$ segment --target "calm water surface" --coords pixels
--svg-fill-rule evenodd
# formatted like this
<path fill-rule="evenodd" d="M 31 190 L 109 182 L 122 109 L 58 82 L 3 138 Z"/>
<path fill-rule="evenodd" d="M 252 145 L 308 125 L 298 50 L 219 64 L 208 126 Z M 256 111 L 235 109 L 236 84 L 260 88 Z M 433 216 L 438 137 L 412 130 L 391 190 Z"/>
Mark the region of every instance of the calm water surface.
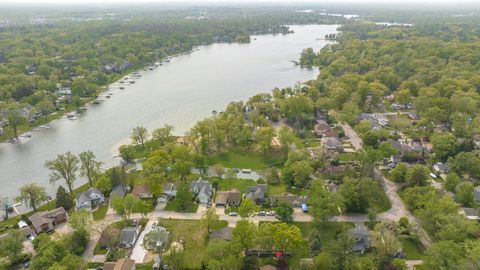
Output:
<path fill-rule="evenodd" d="M 57 187 L 48 182 L 49 171 L 44 167 L 44 161 L 52 159 L 59 153 L 70 151 L 77 154 L 85 150 L 92 150 L 108 167 L 119 163 L 115 157 L 118 146 L 128 141 L 129 134 L 134 126 L 145 126 L 150 130 L 168 123 L 174 125 L 176 134 L 183 134 L 197 121 L 210 115 L 213 110 L 222 110 L 230 101 L 245 100 L 257 93 L 270 91 L 273 87 L 293 86 L 296 82 L 314 79 L 319 71 L 299 68 L 290 61 L 298 59 L 302 49 L 309 47 L 320 49 L 329 42 L 321 39 L 326 34 L 335 32 L 337 26 L 329 25 L 311 25 L 309 26 L 293 26 L 294 34 L 254 36 L 250 44 L 216 44 L 200 47 L 199 51 L 177 57 L 170 62 L 152 71 L 141 71 L 142 78 L 120 91 L 115 83 L 111 86 L 113 97 L 98 105 L 91 104 L 88 110 L 74 121 L 63 118 L 49 124 L 50 128 L 32 132 L 32 139 L 22 139 L 19 144 L 0 143 L 0 196 L 14 197 L 18 192 L 18 188 L 24 184 L 34 182 L 46 187 L 48 192 L 53 195 Z M 78 179 L 76 185 L 84 183 L 85 179 Z"/>

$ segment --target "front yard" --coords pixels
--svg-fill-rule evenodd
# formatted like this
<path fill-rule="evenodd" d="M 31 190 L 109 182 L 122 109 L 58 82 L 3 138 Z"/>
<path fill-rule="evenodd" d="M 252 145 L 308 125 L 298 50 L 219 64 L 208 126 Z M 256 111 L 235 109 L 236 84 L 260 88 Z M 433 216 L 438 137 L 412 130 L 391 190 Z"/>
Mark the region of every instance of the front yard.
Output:
<path fill-rule="evenodd" d="M 166 211 L 174 211 L 182 213 L 196 213 L 198 208 L 198 204 L 197 203 L 193 203 L 186 209 L 181 209 L 176 200 L 175 199 L 171 199 L 173 200 L 168 201 L 164 209 Z"/>

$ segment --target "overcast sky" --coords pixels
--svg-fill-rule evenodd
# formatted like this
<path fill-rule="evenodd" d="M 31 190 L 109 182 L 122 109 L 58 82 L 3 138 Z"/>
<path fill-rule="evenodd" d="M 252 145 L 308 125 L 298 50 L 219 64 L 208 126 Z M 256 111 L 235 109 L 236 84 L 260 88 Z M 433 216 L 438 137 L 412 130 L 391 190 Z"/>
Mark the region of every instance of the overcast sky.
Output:
<path fill-rule="evenodd" d="M 0 5 L 3 3 L 46 3 L 65 4 L 100 3 L 113 3 L 111 4 L 120 3 L 172 3 L 179 2 L 202 3 L 263 3 L 273 3 L 277 2 L 288 3 L 316 3 L 320 4 L 325 3 L 325 4 L 346 3 L 370 3 L 393 4 L 449 4 L 447 3 L 459 4 L 478 3 L 479 0 L 262 0 L 258 1 L 250 0 L 197 0 L 193 1 L 179 0 L 0 0 Z"/>

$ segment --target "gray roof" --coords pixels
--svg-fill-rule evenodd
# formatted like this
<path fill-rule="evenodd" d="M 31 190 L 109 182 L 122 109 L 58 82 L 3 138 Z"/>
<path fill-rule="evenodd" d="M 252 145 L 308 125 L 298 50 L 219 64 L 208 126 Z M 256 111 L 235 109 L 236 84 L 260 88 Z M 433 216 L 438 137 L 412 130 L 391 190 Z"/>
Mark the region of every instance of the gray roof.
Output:
<path fill-rule="evenodd" d="M 90 188 L 83 192 L 77 195 L 77 203 L 80 204 L 83 202 L 88 201 L 90 201 L 98 197 L 103 197 L 103 193 L 101 191 L 94 187 L 90 187 Z"/>
<path fill-rule="evenodd" d="M 115 195 L 122 197 L 124 197 L 125 196 L 127 192 L 127 188 L 126 185 L 122 184 L 117 184 L 117 185 L 113 187 L 111 193 L 110 192 L 110 197 L 114 196 Z"/>
<path fill-rule="evenodd" d="M 255 186 L 247 186 L 246 191 L 246 196 L 248 199 L 255 200 L 261 200 L 265 199 L 267 190 L 267 185 L 265 184 L 258 184 Z"/>
<path fill-rule="evenodd" d="M 370 245 L 369 234 L 367 230 L 357 229 L 353 229 L 352 231 L 351 229 L 353 239 L 354 239 L 353 251 L 358 252 L 363 252 L 370 247 Z"/>
<path fill-rule="evenodd" d="M 133 243 L 136 238 L 137 234 L 137 228 L 135 227 L 126 227 L 121 230 L 119 237 L 120 242 L 126 242 Z"/>
<path fill-rule="evenodd" d="M 209 181 L 200 179 L 198 180 L 192 181 L 190 185 L 190 191 L 196 195 L 202 194 L 207 196 L 210 197 L 213 193 L 212 185 Z"/>

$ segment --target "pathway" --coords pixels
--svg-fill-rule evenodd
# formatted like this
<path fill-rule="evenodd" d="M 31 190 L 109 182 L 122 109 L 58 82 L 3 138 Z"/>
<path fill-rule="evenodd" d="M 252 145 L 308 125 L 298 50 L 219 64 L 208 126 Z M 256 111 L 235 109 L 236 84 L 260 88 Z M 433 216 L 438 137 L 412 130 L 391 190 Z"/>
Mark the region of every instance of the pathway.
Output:
<path fill-rule="evenodd" d="M 351 126 L 345 123 L 342 124 L 340 124 L 340 125 L 344 131 L 346 136 L 349 138 L 351 143 L 357 151 L 363 148 L 362 140 L 358 135 L 353 129 Z"/>

